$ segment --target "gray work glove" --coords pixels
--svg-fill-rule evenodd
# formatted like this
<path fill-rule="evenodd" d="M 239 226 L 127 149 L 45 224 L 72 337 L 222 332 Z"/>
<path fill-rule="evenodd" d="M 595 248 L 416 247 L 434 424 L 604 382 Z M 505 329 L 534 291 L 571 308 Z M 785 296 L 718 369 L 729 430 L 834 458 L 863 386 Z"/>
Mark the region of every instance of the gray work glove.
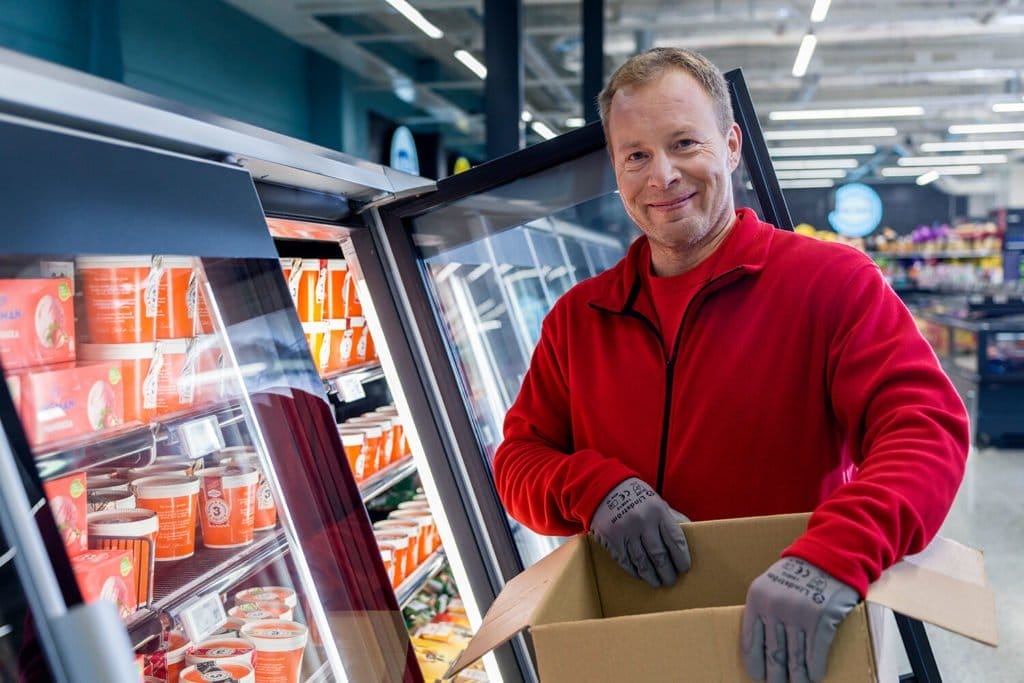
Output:
<path fill-rule="evenodd" d="M 647 484 L 634 476 L 622 482 L 609 493 L 597 508 L 591 521 L 590 528 L 596 539 L 627 572 L 655 587 L 672 585 L 680 574 L 690 569 L 690 556 L 686 540 L 679 526 L 679 521 L 687 521 L 685 517 L 675 511 Z"/>
<path fill-rule="evenodd" d="M 859 595 L 854 589 L 805 560 L 795 557 L 786 557 L 779 560 L 753 582 L 748 590 L 742 625 L 742 649 L 745 666 L 751 678 L 776 683 L 804 683 L 821 681 L 825 675 L 828 652 L 838 626 L 859 601 Z"/>

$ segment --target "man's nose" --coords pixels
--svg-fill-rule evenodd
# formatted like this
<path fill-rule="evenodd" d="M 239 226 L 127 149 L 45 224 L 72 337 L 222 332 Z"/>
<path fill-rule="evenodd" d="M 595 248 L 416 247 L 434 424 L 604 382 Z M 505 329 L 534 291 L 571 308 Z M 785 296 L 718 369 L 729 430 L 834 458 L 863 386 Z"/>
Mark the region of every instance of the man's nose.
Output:
<path fill-rule="evenodd" d="M 679 178 L 679 173 L 669 156 L 664 154 L 655 154 L 652 160 L 651 171 L 649 179 L 649 184 L 656 189 L 665 189 L 672 186 Z"/>

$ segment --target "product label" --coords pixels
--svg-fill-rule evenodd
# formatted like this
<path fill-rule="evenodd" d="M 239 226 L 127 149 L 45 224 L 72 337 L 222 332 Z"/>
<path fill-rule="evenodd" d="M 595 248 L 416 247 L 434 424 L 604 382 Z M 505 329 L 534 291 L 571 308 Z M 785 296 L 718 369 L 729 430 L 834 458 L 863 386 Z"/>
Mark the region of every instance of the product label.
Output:
<path fill-rule="evenodd" d="M 257 489 L 257 508 L 260 510 L 268 510 L 275 507 L 272 493 L 269 484 L 262 478 Z"/>
<path fill-rule="evenodd" d="M 159 295 L 159 286 L 164 270 L 161 256 L 153 256 L 150 271 L 145 281 L 144 300 L 146 313 L 146 317 L 153 318 L 157 317 L 157 311 Z"/>
<path fill-rule="evenodd" d="M 290 273 L 288 283 L 289 292 L 294 301 L 298 301 L 298 296 L 299 282 L 301 278 L 301 259 L 292 259 L 290 269 Z"/>
<path fill-rule="evenodd" d="M 197 315 L 198 298 L 197 281 L 195 269 L 193 269 L 190 274 L 186 295 L 186 299 L 187 315 L 188 319 L 194 321 Z"/>
<path fill-rule="evenodd" d="M 158 343 L 155 348 L 154 355 L 145 378 L 144 378 L 142 390 L 143 394 L 143 407 L 147 410 L 153 410 L 157 408 L 158 404 L 158 396 L 159 378 L 164 362 L 163 351 Z"/>
<path fill-rule="evenodd" d="M 315 288 L 315 299 L 317 303 L 324 303 L 326 296 L 326 285 L 328 277 L 327 273 L 326 260 L 321 260 Z"/>
<path fill-rule="evenodd" d="M 230 503 L 225 499 L 220 476 L 205 476 L 203 480 L 203 489 L 205 497 L 205 510 L 207 522 L 210 526 L 227 526 L 230 519 Z"/>
<path fill-rule="evenodd" d="M 199 356 L 199 346 L 197 338 L 193 338 L 189 340 L 186 348 L 185 359 L 180 376 L 177 381 L 178 400 L 181 405 L 190 405 L 193 403 L 195 394 L 196 372 Z"/>

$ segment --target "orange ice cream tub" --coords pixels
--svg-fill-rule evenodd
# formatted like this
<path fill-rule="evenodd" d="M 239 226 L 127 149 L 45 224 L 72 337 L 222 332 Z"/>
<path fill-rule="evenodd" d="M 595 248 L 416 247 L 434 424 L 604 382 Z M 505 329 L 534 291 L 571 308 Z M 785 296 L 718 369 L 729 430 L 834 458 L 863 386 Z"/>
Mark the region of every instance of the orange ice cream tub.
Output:
<path fill-rule="evenodd" d="M 426 535 L 424 527 L 417 520 L 407 519 L 387 518 L 389 519 L 377 521 L 373 525 L 373 529 L 379 531 L 399 532 L 408 534 L 411 548 L 409 559 L 411 563 L 406 569 L 410 572 L 421 564 L 429 554 L 429 549 L 426 542 Z"/>
<path fill-rule="evenodd" d="M 134 495 L 126 490 L 122 491 L 110 490 L 104 490 L 94 491 L 90 490 L 87 494 L 87 512 L 96 512 L 110 510 L 120 510 L 133 509 L 137 506 Z"/>
<path fill-rule="evenodd" d="M 245 620 L 235 617 L 228 617 L 223 625 L 214 631 L 209 638 L 221 637 L 226 638 L 235 638 L 240 637 L 240 628 L 246 623 Z"/>
<path fill-rule="evenodd" d="M 298 292 L 299 282 L 301 278 L 301 266 L 302 260 L 297 258 L 292 258 L 288 259 L 280 259 L 283 275 L 291 297 L 296 306 L 298 305 Z"/>
<path fill-rule="evenodd" d="M 166 677 L 167 683 L 178 683 L 181 671 L 185 668 L 185 660 L 186 652 L 192 645 L 183 632 L 178 630 L 171 630 L 168 635 L 168 641 L 166 647 Z"/>
<path fill-rule="evenodd" d="M 327 269 L 326 260 L 318 259 L 301 259 L 297 269 L 292 271 L 289 276 L 289 284 L 297 277 L 296 306 L 300 321 L 308 323 L 324 321 L 324 306 L 326 299 L 327 277 Z"/>
<path fill-rule="evenodd" d="M 80 344 L 79 349 L 79 357 L 84 361 L 119 362 L 122 377 L 124 397 L 124 417 L 126 422 L 138 421 L 149 423 L 156 415 L 157 401 L 155 376 L 149 380 L 156 347 L 153 342 L 133 344 Z"/>
<path fill-rule="evenodd" d="M 254 518 L 256 503 L 256 491 L 260 475 L 256 469 L 242 465 L 231 465 L 226 467 L 205 468 L 199 472 L 200 486 L 200 516 L 204 546 L 211 548 L 227 548 L 247 545 L 253 543 Z"/>
<path fill-rule="evenodd" d="M 366 361 L 374 361 L 378 360 L 376 346 L 373 340 L 369 326 L 366 326 L 364 332 L 364 340 L 366 348 L 365 351 Z"/>
<path fill-rule="evenodd" d="M 351 353 L 352 333 L 348 328 L 347 319 L 336 319 L 328 321 L 328 333 L 326 338 L 328 346 L 328 351 L 326 372 L 336 372 L 347 367 Z"/>
<path fill-rule="evenodd" d="M 255 660 L 255 650 L 253 645 L 248 641 L 239 637 L 213 637 L 199 643 L 186 652 L 186 665 L 194 665 L 203 662 L 214 662 L 219 664 L 232 663 L 238 663 L 252 666 Z"/>
<path fill-rule="evenodd" d="M 357 427 L 339 427 L 338 431 L 348 461 L 356 482 L 360 482 L 373 473 L 368 471 L 367 463 L 368 457 L 368 444 L 365 432 Z"/>
<path fill-rule="evenodd" d="M 158 287 L 156 330 L 156 339 L 173 339 L 191 337 L 197 333 L 197 286 L 194 261 L 191 257 L 171 256 L 154 256 L 154 263 L 158 264 L 161 274 Z"/>
<path fill-rule="evenodd" d="M 281 586 L 262 586 L 248 588 L 240 591 L 235 594 L 235 598 L 236 604 L 248 602 L 253 602 L 257 603 L 271 601 L 283 602 L 286 606 L 294 608 L 297 604 L 297 597 L 296 593 L 293 589 Z"/>
<path fill-rule="evenodd" d="M 72 559 L 72 567 L 84 601 L 90 603 L 102 599 L 110 600 L 115 604 L 121 617 L 126 618 L 134 612 L 137 606 L 136 576 L 131 552 L 115 550 L 90 550 Z"/>
<path fill-rule="evenodd" d="M 321 373 L 325 372 L 327 367 L 330 345 L 325 346 L 325 340 L 329 327 L 328 323 L 322 321 L 313 323 L 302 322 L 303 331 L 307 341 L 314 364 Z"/>
<path fill-rule="evenodd" d="M 349 325 L 352 330 L 352 345 L 349 360 L 349 365 L 355 366 L 367 362 L 366 348 L 365 323 L 365 319 L 361 317 L 353 317 L 349 319 Z"/>
<path fill-rule="evenodd" d="M 79 472 L 66 475 L 43 483 L 44 490 L 51 510 L 69 556 L 74 557 L 88 551 L 87 512 L 87 481 L 85 472 Z"/>
<path fill-rule="evenodd" d="M 0 357 L 7 371 L 28 367 L 61 363 L 76 360 L 73 292 L 70 279 L 0 279 Z"/>
<path fill-rule="evenodd" d="M 163 474 L 139 479 L 131 482 L 137 499 L 137 507 L 154 511 L 158 518 L 155 557 L 156 561 L 168 561 L 184 559 L 194 555 L 198 499 L 200 484 L 198 478 L 171 474 Z"/>
<path fill-rule="evenodd" d="M 347 419 L 341 426 L 344 429 L 359 429 L 365 432 L 368 444 L 367 468 L 370 470 L 368 475 L 381 469 L 387 465 L 389 449 L 391 445 L 390 427 L 386 430 L 382 424 L 373 417 L 363 416 Z"/>
<path fill-rule="evenodd" d="M 123 384 L 119 362 L 104 362 L 78 365 L 53 366 L 35 369 L 21 377 L 21 391 L 22 395 L 21 416 L 30 443 L 34 446 L 84 435 L 120 425 L 124 422 Z"/>
<path fill-rule="evenodd" d="M 350 267 L 347 279 L 346 294 L 346 317 L 350 318 L 363 316 L 363 307 L 359 297 L 356 278 Z"/>
<path fill-rule="evenodd" d="M 349 280 L 350 276 L 347 262 L 341 259 L 328 259 L 327 264 L 327 284 L 328 288 L 327 295 L 327 308 L 325 317 L 332 320 L 345 319 L 348 315 Z"/>
<path fill-rule="evenodd" d="M 219 451 L 216 457 L 216 462 L 222 466 L 233 464 L 247 465 L 256 469 L 260 473 L 256 491 L 256 505 L 254 515 L 254 531 L 262 531 L 272 529 L 276 527 L 277 509 L 272 490 L 260 464 L 255 449 L 249 446 L 229 447 Z"/>
<path fill-rule="evenodd" d="M 252 642 L 256 649 L 256 681 L 270 683 L 298 683 L 303 653 L 308 637 L 308 630 L 306 626 L 296 622 L 276 620 L 276 621 L 251 622 L 242 627 L 241 632 L 242 637 Z"/>
<path fill-rule="evenodd" d="M 101 257 L 81 257 L 77 259 L 77 268 L 80 273 L 85 305 L 85 315 L 90 343 L 129 343 L 150 342 L 155 339 L 158 311 L 159 287 L 162 276 L 162 264 L 158 258 L 147 256 L 107 256 Z"/>
<path fill-rule="evenodd" d="M 182 411 L 191 408 L 195 401 L 195 379 L 198 362 L 198 349 L 190 339 L 162 340 L 156 343 L 152 365 L 143 383 L 143 393 L 147 410 L 151 405 L 156 415 L 161 416 Z"/>
<path fill-rule="evenodd" d="M 415 536 L 415 532 L 411 533 L 405 529 L 380 529 L 375 526 L 373 532 L 379 547 L 389 549 L 393 552 L 394 572 L 394 587 L 398 586 L 416 568 L 416 558 L 415 554 L 418 550 L 416 544 L 418 540 Z"/>
<path fill-rule="evenodd" d="M 211 661 L 206 661 L 188 667 L 181 671 L 179 679 L 180 683 L 207 683 L 211 682 L 228 683 L 256 683 L 257 679 L 254 675 L 254 670 L 252 665 L 234 662 L 219 663 Z"/>
<path fill-rule="evenodd" d="M 158 529 L 158 518 L 155 512 L 147 509 L 128 509 L 126 510 L 112 510 L 90 513 L 88 517 L 88 524 L 92 547 L 107 550 L 125 550 L 131 552 L 137 580 L 136 604 L 141 606 L 152 602 L 153 578 L 156 540 Z"/>
<path fill-rule="evenodd" d="M 425 560 L 440 544 L 437 538 L 436 528 L 433 516 L 429 511 L 412 509 L 394 510 L 388 516 L 388 520 L 409 520 L 417 522 L 420 526 L 419 535 L 421 561 Z"/>
<path fill-rule="evenodd" d="M 262 601 L 260 602 L 246 602 L 237 604 L 227 612 L 228 616 L 244 620 L 246 623 L 264 620 L 275 620 L 292 621 L 294 613 L 293 608 L 280 601 Z"/>

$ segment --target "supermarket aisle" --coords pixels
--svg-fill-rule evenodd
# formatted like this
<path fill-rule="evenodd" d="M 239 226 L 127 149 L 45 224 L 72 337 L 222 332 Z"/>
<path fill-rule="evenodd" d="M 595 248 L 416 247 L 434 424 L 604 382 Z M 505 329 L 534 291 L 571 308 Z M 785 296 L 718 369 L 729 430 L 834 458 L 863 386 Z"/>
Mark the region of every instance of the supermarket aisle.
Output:
<path fill-rule="evenodd" d="M 1000 642 L 997 650 L 929 626 L 928 630 L 943 681 L 984 681 L 994 683 L 1024 681 L 1024 500 L 1024 451 L 985 449 L 972 451 L 966 475 L 957 498 L 941 533 L 950 538 L 984 550 L 989 581 L 995 593 Z"/>

